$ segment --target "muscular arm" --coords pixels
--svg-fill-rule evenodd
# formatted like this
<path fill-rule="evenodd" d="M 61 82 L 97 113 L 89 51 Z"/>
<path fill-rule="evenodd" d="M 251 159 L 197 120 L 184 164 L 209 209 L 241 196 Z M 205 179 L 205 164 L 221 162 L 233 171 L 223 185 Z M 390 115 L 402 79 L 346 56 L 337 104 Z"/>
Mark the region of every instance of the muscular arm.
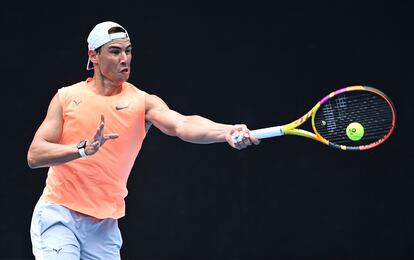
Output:
<path fill-rule="evenodd" d="M 62 110 L 60 102 L 56 93 L 49 106 L 47 114 L 44 120 L 38 129 L 28 150 L 27 159 L 29 167 L 34 168 L 45 167 L 69 161 L 80 157 L 76 144 L 67 145 L 57 144 L 60 139 L 63 126 Z"/>
<path fill-rule="evenodd" d="M 246 126 L 242 125 L 232 125 L 217 123 L 206 118 L 196 115 L 186 116 L 172 110 L 158 97 L 154 95 L 147 95 L 146 102 L 146 120 L 152 123 L 156 127 L 166 134 L 173 136 L 176 136 L 185 141 L 195 143 L 204 144 L 220 142 L 228 142 L 233 148 L 244 148 L 248 144 L 233 144 L 231 136 L 240 132 L 244 132 L 250 143 L 250 138 L 253 143 L 258 144 L 259 142 L 256 138 L 248 136 L 248 130 Z"/>
<path fill-rule="evenodd" d="M 57 93 L 53 98 L 49 106 L 46 117 L 38 129 L 29 148 L 27 155 L 28 164 L 30 168 L 36 168 L 52 166 L 80 158 L 80 154 L 75 144 L 60 144 L 58 143 L 61 137 L 63 126 L 62 108 Z M 92 138 L 88 140 L 85 149 L 87 155 L 94 155 L 104 143 L 109 139 L 114 139 L 118 137 L 117 133 L 103 134 L 104 126 L 104 116 L 101 114 L 101 121 L 98 126 L 95 133 Z"/>

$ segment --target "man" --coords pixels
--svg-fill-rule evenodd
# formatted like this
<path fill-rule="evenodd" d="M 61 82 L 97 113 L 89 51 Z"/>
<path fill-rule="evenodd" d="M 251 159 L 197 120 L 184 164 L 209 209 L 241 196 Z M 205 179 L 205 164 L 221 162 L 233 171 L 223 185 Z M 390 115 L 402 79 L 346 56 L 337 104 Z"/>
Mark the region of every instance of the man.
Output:
<path fill-rule="evenodd" d="M 95 26 L 88 36 L 88 62 L 87 69 L 94 69 L 93 77 L 70 86 L 61 88 L 51 101 L 45 118 L 36 133 L 28 151 L 28 163 L 31 168 L 49 167 L 48 175 L 44 191 L 34 210 L 31 227 L 31 236 L 34 256 L 39 259 L 119 259 L 122 240 L 117 220 L 125 215 L 126 183 L 132 167 L 149 127 L 153 125 L 167 135 L 176 136 L 185 141 L 202 144 L 224 142 L 237 149 L 242 149 L 252 144 L 258 144 L 259 140 L 249 135 L 249 131 L 245 125 L 232 125 L 220 124 L 199 116 L 185 116 L 171 109 L 158 97 L 140 90 L 128 82 L 132 52 L 132 47 L 127 31 L 119 24 L 112 22 L 104 22 Z"/>

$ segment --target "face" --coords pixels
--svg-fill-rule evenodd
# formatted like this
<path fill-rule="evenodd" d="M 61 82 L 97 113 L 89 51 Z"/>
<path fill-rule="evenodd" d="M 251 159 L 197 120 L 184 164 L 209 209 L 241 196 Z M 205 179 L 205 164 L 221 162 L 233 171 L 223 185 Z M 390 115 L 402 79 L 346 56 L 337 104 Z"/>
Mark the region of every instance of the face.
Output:
<path fill-rule="evenodd" d="M 99 70 L 101 75 L 110 80 L 118 82 L 120 81 L 124 82 L 128 80 L 130 72 L 130 65 L 132 57 L 132 47 L 130 41 L 127 39 L 116 39 L 102 46 L 100 52 L 96 56 L 96 60 L 99 66 L 94 68 Z"/>

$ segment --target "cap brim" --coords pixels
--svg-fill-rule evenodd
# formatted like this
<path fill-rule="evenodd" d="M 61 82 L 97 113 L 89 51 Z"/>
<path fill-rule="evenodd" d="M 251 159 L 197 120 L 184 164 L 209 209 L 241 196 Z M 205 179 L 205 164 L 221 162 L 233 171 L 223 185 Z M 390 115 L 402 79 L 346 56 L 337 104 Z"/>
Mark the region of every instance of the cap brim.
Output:
<path fill-rule="evenodd" d="M 87 67 L 86 65 L 86 70 L 93 70 L 93 65 L 90 60 L 90 58 L 88 58 Z"/>

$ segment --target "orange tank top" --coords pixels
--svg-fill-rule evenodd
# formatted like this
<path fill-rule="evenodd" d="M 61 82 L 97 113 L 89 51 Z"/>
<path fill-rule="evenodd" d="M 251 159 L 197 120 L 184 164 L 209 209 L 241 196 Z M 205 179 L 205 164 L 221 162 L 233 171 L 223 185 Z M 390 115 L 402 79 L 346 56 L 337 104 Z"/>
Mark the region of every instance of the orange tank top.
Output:
<path fill-rule="evenodd" d="M 112 140 L 108 140 L 99 150 L 96 154 L 51 167 L 49 169 L 45 187 L 42 198 L 47 201 L 62 205 L 78 212 L 101 219 L 108 218 L 117 219 L 125 215 L 125 198 L 127 194 L 127 180 L 146 134 L 145 125 L 145 92 L 139 90 L 130 83 L 124 83 L 119 94 L 111 96 L 103 96 L 95 94 L 86 84 L 90 79 L 83 81 L 68 87 L 64 87 L 58 90 L 58 96 L 62 106 L 64 123 L 60 144 L 75 144 L 84 139 L 89 140 L 94 134 L 100 122 L 101 112 L 105 117 L 105 128 L 104 133 L 119 133 L 119 138 Z"/>

